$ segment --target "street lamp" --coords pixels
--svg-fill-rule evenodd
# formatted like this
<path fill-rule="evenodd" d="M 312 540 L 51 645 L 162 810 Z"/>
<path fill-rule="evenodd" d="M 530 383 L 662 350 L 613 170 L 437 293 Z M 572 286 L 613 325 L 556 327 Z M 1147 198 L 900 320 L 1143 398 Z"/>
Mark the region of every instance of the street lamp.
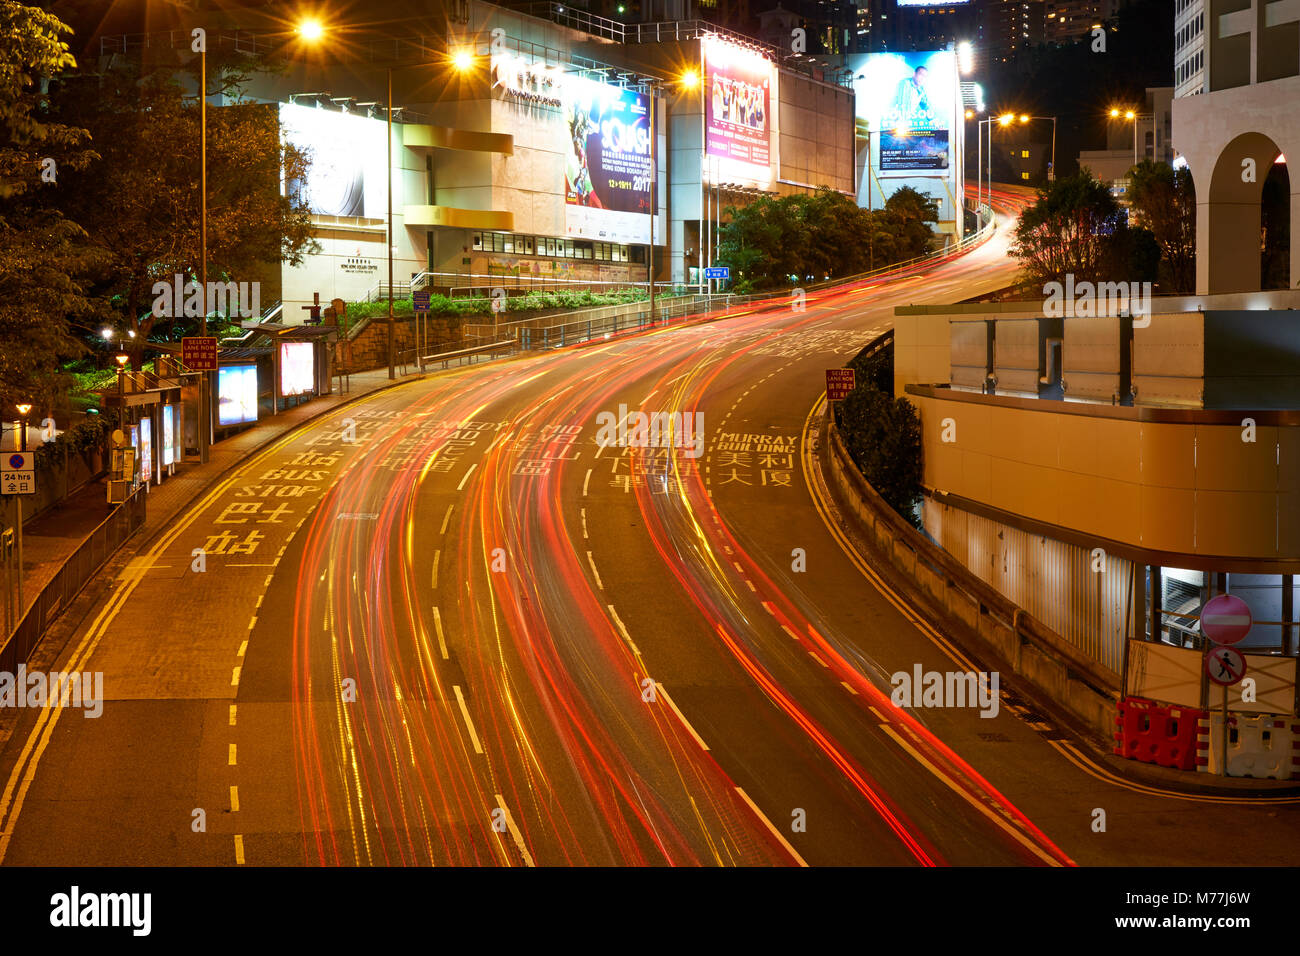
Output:
<path fill-rule="evenodd" d="M 1132 123 L 1133 127 L 1133 163 L 1135 167 L 1138 162 L 1138 157 L 1137 138 L 1138 134 L 1137 125 L 1137 113 L 1131 109 L 1121 111 L 1119 108 L 1111 108 L 1109 114 L 1112 119 L 1117 119 L 1121 118 Z"/>
<path fill-rule="evenodd" d="M 658 211 L 656 118 L 657 110 L 655 99 L 656 92 L 674 81 L 669 78 L 658 77 L 649 79 L 647 84 L 650 90 L 649 129 L 651 167 L 649 188 L 651 195 L 650 228 L 650 239 L 647 249 L 647 276 L 649 292 L 650 324 L 654 325 L 656 308 L 655 299 L 654 249 L 655 245 L 654 229 Z M 677 80 L 677 85 L 684 90 L 694 90 L 699 84 L 699 75 L 692 69 L 684 72 Z"/>
<path fill-rule="evenodd" d="M 33 406 L 27 403 L 20 403 L 15 406 L 20 416 L 20 451 L 27 452 L 27 418 Z"/>

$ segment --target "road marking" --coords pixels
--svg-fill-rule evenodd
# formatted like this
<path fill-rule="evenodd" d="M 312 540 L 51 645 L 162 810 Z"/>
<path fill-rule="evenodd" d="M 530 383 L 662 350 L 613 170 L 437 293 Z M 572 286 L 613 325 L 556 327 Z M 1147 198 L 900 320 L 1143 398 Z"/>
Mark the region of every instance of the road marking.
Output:
<path fill-rule="evenodd" d="M 735 789 L 744 801 L 778 841 L 782 846 L 792 857 L 800 867 L 809 867 L 806 862 L 787 840 L 784 836 L 746 793 L 743 789 L 737 786 Z"/>
<path fill-rule="evenodd" d="M 829 666 L 824 660 L 815 653 L 809 650 L 809 655 L 820 665 L 824 668 L 828 668 Z"/>
<path fill-rule="evenodd" d="M 459 685 L 453 685 L 455 695 L 464 720 L 467 726 L 476 753 L 481 754 L 484 752 L 467 708 L 463 694 Z"/>
<path fill-rule="evenodd" d="M 242 835 L 236 833 L 234 840 L 236 863 L 242 866 L 245 862 L 243 840 Z"/>
<path fill-rule="evenodd" d="M 246 655 L 246 651 L 248 644 L 248 640 L 242 641 L 239 649 L 237 652 L 237 656 L 242 658 Z"/>
<path fill-rule="evenodd" d="M 233 766 L 237 765 L 237 751 L 235 743 L 231 743 L 229 746 L 228 757 L 228 765 Z"/>
<path fill-rule="evenodd" d="M 440 558 L 440 550 L 436 550 L 434 555 L 432 569 L 432 581 L 431 585 L 433 590 L 437 591 L 438 570 Z"/>
<path fill-rule="evenodd" d="M 432 610 L 441 655 L 444 660 L 449 659 L 449 653 L 445 641 L 439 608 L 435 606 Z"/>
<path fill-rule="evenodd" d="M 440 534 L 444 534 L 446 533 L 453 509 L 454 509 L 454 505 L 449 505 L 445 514 L 441 527 Z"/>
<path fill-rule="evenodd" d="M 478 462 L 474 462 L 470 467 L 457 487 L 457 491 L 462 491 L 473 472 L 477 467 Z"/>
<path fill-rule="evenodd" d="M 797 641 L 801 640 L 800 636 L 788 626 L 783 624 L 781 626 L 783 631 L 789 635 L 793 639 Z"/>
<path fill-rule="evenodd" d="M 248 628 L 250 631 L 255 628 L 258 619 L 256 615 L 253 615 L 248 625 Z"/>
<path fill-rule="evenodd" d="M 887 724 L 882 724 L 881 729 L 891 737 L 919 763 L 953 791 L 1050 866 L 1061 866 L 1060 861 L 1039 847 L 1002 816 L 993 812 L 982 802 L 960 787 L 941 771 L 926 757 L 904 740 L 900 734 Z"/>
<path fill-rule="evenodd" d="M 765 601 L 762 602 L 762 606 L 770 615 L 775 616 L 776 612 L 774 607 L 771 602 Z"/>
<path fill-rule="evenodd" d="M 750 580 L 746 578 L 745 582 L 749 588 L 753 593 L 757 593 L 757 589 Z"/>
<path fill-rule="evenodd" d="M 585 476 L 583 484 L 583 496 L 587 496 L 588 492 L 588 484 L 592 473 L 592 469 L 588 469 Z"/>
<path fill-rule="evenodd" d="M 888 723 L 889 719 L 875 707 L 871 705 L 868 705 L 868 709 L 883 723 Z"/>
<path fill-rule="evenodd" d="M 662 696 L 665 701 L 702 749 L 708 752 L 709 748 L 703 739 L 696 731 L 668 694 L 666 690 L 661 683 L 655 682 L 656 693 Z"/>
<path fill-rule="evenodd" d="M 236 726 L 237 714 L 237 708 L 235 704 L 230 704 L 229 709 L 229 726 Z"/>
<path fill-rule="evenodd" d="M 587 551 L 587 555 L 590 567 L 599 589 L 604 590 L 602 581 L 594 563 L 593 555 L 591 551 Z"/>
<path fill-rule="evenodd" d="M 858 692 L 849 684 L 847 682 L 841 681 L 841 685 L 852 694 L 855 696 L 858 696 Z"/>
<path fill-rule="evenodd" d="M 262 594 L 257 596 L 255 608 L 260 609 L 262 605 L 265 596 L 266 595 Z"/>
<path fill-rule="evenodd" d="M 234 785 L 229 787 L 230 793 L 230 800 L 231 812 L 238 812 L 240 807 L 239 806 L 238 787 Z"/>
<path fill-rule="evenodd" d="M 585 508 L 580 509 L 581 514 L 582 530 L 584 539 L 589 538 L 587 527 Z"/>
<path fill-rule="evenodd" d="M 508 829 L 526 865 L 533 868 L 535 864 L 524 842 L 522 835 L 514 821 L 510 811 L 506 808 L 504 798 L 499 794 L 494 794 L 498 808 L 504 812 Z"/>
<path fill-rule="evenodd" d="M 241 674 L 241 666 L 237 665 L 233 668 L 231 683 L 231 686 L 238 686 Z"/>
<path fill-rule="evenodd" d="M 607 607 L 611 614 L 615 623 L 622 635 L 624 639 L 633 651 L 634 655 L 640 658 L 640 654 L 639 650 L 631 638 L 629 633 L 613 605 L 610 603 Z"/>

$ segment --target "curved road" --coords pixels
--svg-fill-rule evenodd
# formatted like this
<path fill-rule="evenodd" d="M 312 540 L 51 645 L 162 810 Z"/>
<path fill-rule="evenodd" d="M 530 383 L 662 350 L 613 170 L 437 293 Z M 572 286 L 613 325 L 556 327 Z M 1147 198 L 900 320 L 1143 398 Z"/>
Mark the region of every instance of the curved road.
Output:
<path fill-rule="evenodd" d="M 897 709 L 888 700 L 894 671 L 987 670 L 895 595 L 835 528 L 833 509 L 811 463 L 825 368 L 841 365 L 891 323 L 895 305 L 961 299 L 1009 284 L 1005 222 L 977 251 L 906 274 L 811 295 L 800 312 L 781 304 L 643 334 L 439 374 L 369 396 L 286 436 L 217 486 L 132 565 L 74 639 L 59 668 L 104 671 L 107 702 L 99 720 L 65 710 L 26 714 L 3 754 L 0 857 L 6 864 L 503 865 L 995 865 L 1289 863 L 1297 825 L 1296 802 L 1176 796 L 1124 781 L 1023 705 L 1005 680 L 1000 715 L 982 719 L 974 709 Z M 676 412 L 700 431 L 676 430 L 677 447 L 634 447 L 610 438 L 609 422 L 635 426 L 637 413 Z M 1229 802 L 1236 819 L 1260 816 L 1256 837 L 1210 855 L 1207 842 Z M 1019 197 L 1000 193 L 1001 212 L 1013 214 Z M 1098 807 L 1108 815 L 1104 834 L 1091 827 Z"/>

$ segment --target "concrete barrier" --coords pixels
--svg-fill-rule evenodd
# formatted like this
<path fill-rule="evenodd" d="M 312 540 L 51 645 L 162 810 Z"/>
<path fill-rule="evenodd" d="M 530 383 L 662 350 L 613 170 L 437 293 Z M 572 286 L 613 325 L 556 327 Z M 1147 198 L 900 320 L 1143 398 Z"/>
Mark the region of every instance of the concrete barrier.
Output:
<path fill-rule="evenodd" d="M 908 598 L 933 605 L 969 637 L 971 643 L 982 645 L 1014 673 L 1059 705 L 1062 710 L 1107 741 L 1113 734 L 1120 682 L 1117 674 L 1087 656 L 987 584 L 898 516 L 863 477 L 851 459 L 833 423 L 827 421 L 827 439 L 820 444 L 819 459 L 828 484 L 845 515 L 855 524 L 861 539 L 877 548 L 877 556 L 898 569 L 913 592 Z"/>

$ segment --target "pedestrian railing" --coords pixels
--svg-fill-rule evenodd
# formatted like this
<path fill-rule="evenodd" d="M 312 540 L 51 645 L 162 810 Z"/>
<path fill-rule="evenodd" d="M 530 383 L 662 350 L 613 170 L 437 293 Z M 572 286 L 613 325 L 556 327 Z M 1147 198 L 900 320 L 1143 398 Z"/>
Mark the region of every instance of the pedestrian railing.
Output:
<path fill-rule="evenodd" d="M 72 602 L 91 579 L 117 550 L 144 524 L 146 516 L 147 490 L 142 486 L 111 512 L 105 520 L 81 543 L 37 594 L 20 618 L 14 630 L 0 649 L 0 672 L 14 673 L 19 665 L 25 663 L 50 625 Z"/>

